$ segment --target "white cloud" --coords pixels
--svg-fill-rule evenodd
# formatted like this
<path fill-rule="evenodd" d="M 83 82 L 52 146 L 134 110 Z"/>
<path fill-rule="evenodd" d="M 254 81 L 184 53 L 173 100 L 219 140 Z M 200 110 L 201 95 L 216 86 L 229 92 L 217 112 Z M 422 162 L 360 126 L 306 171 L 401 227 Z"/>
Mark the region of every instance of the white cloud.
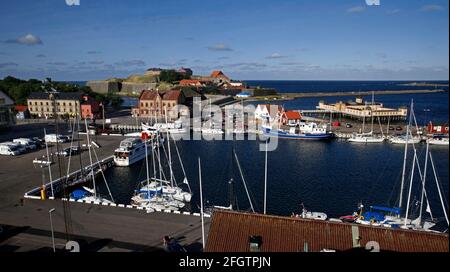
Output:
<path fill-rule="evenodd" d="M 443 7 L 439 5 L 435 4 L 429 4 L 431 5 L 426 5 L 421 8 L 421 11 L 428 12 L 440 11 L 443 10 Z"/>
<path fill-rule="evenodd" d="M 209 50 L 214 51 L 233 51 L 233 49 L 226 45 L 221 43 L 217 44 L 216 44 L 208 47 Z"/>
<path fill-rule="evenodd" d="M 126 61 L 122 61 L 114 63 L 115 65 L 120 66 L 145 66 L 145 62 L 141 60 L 124 60 Z"/>
<path fill-rule="evenodd" d="M 352 13 L 358 13 L 363 12 L 365 11 L 365 7 L 361 6 L 354 6 L 356 7 L 352 7 L 347 10 L 347 12 Z"/>
<path fill-rule="evenodd" d="M 278 59 L 286 57 L 282 55 L 276 52 L 277 53 L 274 53 L 266 57 L 268 59 Z"/>
<path fill-rule="evenodd" d="M 389 14 L 396 14 L 400 12 L 400 9 L 392 9 L 394 10 L 390 10 L 385 13 Z"/>
<path fill-rule="evenodd" d="M 16 39 L 7 40 L 6 43 L 11 43 L 29 45 L 38 45 L 43 43 L 41 39 L 39 37 L 32 34 L 27 34 L 27 35 L 20 37 Z"/>

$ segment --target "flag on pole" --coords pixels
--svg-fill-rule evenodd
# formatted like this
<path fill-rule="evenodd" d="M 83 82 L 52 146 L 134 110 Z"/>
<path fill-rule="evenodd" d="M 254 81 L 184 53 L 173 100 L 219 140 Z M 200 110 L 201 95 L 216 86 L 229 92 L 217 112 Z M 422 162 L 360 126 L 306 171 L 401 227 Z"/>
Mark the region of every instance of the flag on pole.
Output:
<path fill-rule="evenodd" d="M 184 184 L 188 184 L 188 181 L 186 177 L 185 177 L 183 181 Z"/>

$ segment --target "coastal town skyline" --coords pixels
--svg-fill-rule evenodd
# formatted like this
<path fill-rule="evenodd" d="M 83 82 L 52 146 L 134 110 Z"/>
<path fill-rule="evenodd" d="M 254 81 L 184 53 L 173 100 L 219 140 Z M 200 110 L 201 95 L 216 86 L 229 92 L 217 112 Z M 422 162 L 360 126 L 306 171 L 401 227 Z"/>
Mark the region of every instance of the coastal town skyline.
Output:
<path fill-rule="evenodd" d="M 63 1 L 25 1 L 5 2 L 1 11 L 0 64 L 0 78 L 10 75 L 26 79 L 51 77 L 56 80 L 87 80 L 126 77 L 132 74 L 141 74 L 151 67 L 172 68 L 187 67 L 192 68 L 195 74 L 207 74 L 213 70 L 223 70 L 233 78 L 243 80 L 261 79 L 288 80 L 448 80 L 448 1 L 381 1 L 380 6 L 367 6 L 364 0 L 355 0 L 343 2 L 327 1 L 277 1 L 276 5 L 267 1 L 222 2 L 191 1 L 187 2 L 167 1 L 160 3 L 137 1 L 132 5 L 125 1 L 80 1 L 80 6 L 69 6 Z"/>

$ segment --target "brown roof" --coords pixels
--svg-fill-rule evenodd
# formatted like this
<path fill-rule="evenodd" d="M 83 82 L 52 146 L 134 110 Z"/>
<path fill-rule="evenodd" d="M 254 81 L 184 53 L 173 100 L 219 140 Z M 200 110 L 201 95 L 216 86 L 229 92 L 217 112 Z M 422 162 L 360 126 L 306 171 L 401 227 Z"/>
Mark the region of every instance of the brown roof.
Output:
<path fill-rule="evenodd" d="M 15 108 L 15 110 L 19 112 L 23 112 L 27 110 L 27 106 L 23 105 L 16 105 Z"/>
<path fill-rule="evenodd" d="M 192 79 L 184 79 L 180 81 L 179 84 L 180 85 L 184 86 L 185 85 L 193 85 L 191 84 L 197 85 L 202 83 L 198 80 Z"/>
<path fill-rule="evenodd" d="M 320 221 L 286 217 L 236 212 L 226 211 L 216 211 L 213 216 L 206 246 L 206 252 L 249 252 L 249 236 L 262 236 L 261 252 L 303 252 L 307 242 L 309 252 L 318 252 L 324 249 L 330 249 L 338 251 L 353 250 L 353 235 L 355 229 L 359 231 L 360 243 L 362 248 L 370 241 L 377 241 L 382 251 L 417 252 L 449 252 L 448 234 L 442 234 L 418 231 L 393 229 L 324 221 Z"/>
<path fill-rule="evenodd" d="M 160 95 L 158 91 L 154 90 L 143 90 L 141 93 L 139 100 L 154 100 L 158 94 L 159 95 Z"/>
<path fill-rule="evenodd" d="M 301 119 L 301 114 L 297 111 L 287 111 L 286 110 L 285 115 L 288 120 L 294 120 Z"/>
<path fill-rule="evenodd" d="M 228 77 L 221 71 L 215 70 L 217 71 L 213 71 L 211 75 L 212 78 L 221 77 L 227 78 L 228 80 Z"/>
<path fill-rule="evenodd" d="M 181 91 L 177 90 L 172 90 L 165 92 L 163 95 L 163 100 L 178 100 L 180 95 L 181 95 Z"/>

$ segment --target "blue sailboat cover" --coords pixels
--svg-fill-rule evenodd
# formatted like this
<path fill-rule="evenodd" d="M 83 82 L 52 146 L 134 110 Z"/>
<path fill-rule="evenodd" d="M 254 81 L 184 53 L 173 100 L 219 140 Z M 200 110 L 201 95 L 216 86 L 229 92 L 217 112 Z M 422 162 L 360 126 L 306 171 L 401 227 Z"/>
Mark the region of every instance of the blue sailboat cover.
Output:
<path fill-rule="evenodd" d="M 392 208 L 380 206 L 370 206 L 371 209 L 375 210 L 388 212 L 396 214 L 400 214 L 400 208 Z"/>
<path fill-rule="evenodd" d="M 76 201 L 77 200 L 81 199 L 87 196 L 88 192 L 84 190 L 74 190 L 71 195 L 72 195 L 72 199 L 73 197 Z"/>

